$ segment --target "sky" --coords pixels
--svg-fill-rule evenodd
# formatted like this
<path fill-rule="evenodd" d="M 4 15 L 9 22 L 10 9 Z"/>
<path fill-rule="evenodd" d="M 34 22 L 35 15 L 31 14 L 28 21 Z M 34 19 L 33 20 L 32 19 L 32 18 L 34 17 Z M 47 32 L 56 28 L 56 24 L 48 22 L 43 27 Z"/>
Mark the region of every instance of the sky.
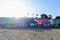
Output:
<path fill-rule="evenodd" d="M 33 17 L 32 13 L 34 13 L 34 16 L 36 16 L 36 14 L 40 14 L 38 15 L 45 14 L 50 15 L 51 14 L 54 19 L 56 16 L 60 16 L 60 0 L 0 0 L 0 17 L 18 17 L 16 18 L 21 17 L 27 16 L 27 13 L 29 13 L 29 17 Z"/>

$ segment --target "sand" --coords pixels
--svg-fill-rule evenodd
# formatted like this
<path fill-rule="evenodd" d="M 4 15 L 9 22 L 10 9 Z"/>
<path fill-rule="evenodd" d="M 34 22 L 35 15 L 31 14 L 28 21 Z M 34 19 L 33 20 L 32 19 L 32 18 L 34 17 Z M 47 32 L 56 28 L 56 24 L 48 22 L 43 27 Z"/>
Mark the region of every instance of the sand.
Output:
<path fill-rule="evenodd" d="M 44 30 L 43 29 L 39 30 L 9 30 L 1 29 L 0 32 L 0 40 L 60 40 L 60 29 L 56 29 Z"/>

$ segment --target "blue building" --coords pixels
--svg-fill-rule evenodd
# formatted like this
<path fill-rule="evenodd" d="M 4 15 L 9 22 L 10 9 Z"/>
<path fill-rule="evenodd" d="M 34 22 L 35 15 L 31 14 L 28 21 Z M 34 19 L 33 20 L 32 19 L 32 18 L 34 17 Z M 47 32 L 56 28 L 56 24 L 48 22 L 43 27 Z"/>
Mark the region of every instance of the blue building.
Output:
<path fill-rule="evenodd" d="M 19 28 L 33 28 L 38 27 L 37 22 L 35 22 L 33 18 L 25 18 L 24 20 L 20 19 L 22 20 L 18 21 L 17 26 Z"/>

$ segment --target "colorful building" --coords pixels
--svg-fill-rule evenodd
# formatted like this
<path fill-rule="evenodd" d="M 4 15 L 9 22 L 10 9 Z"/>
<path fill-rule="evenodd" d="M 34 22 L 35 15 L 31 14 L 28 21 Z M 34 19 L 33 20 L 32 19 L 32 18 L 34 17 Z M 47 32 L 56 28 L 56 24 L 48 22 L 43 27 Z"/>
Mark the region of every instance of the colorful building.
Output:
<path fill-rule="evenodd" d="M 45 19 L 46 20 L 39 19 L 41 20 L 37 20 L 38 26 L 40 28 L 51 28 L 52 26 L 51 27 L 51 22 L 50 21 Z"/>
<path fill-rule="evenodd" d="M 53 24 L 53 28 L 60 28 L 60 19 L 54 19 Z"/>

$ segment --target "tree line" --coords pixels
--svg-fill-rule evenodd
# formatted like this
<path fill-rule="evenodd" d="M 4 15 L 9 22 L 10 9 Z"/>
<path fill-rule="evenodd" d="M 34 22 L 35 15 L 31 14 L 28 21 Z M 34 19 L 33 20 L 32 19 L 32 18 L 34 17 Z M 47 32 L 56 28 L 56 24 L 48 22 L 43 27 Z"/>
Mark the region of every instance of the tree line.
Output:
<path fill-rule="evenodd" d="M 52 15 L 42 14 L 41 15 L 37 14 L 36 15 L 36 19 L 39 15 L 43 20 L 43 18 L 47 19 L 53 19 L 53 18 L 52 17 Z M 60 19 L 60 16 L 56 16 L 54 19 L 58 19 Z M 29 16 L 29 13 L 27 13 L 27 16 Z M 32 13 L 32 14 L 34 18 L 34 13 Z"/>

